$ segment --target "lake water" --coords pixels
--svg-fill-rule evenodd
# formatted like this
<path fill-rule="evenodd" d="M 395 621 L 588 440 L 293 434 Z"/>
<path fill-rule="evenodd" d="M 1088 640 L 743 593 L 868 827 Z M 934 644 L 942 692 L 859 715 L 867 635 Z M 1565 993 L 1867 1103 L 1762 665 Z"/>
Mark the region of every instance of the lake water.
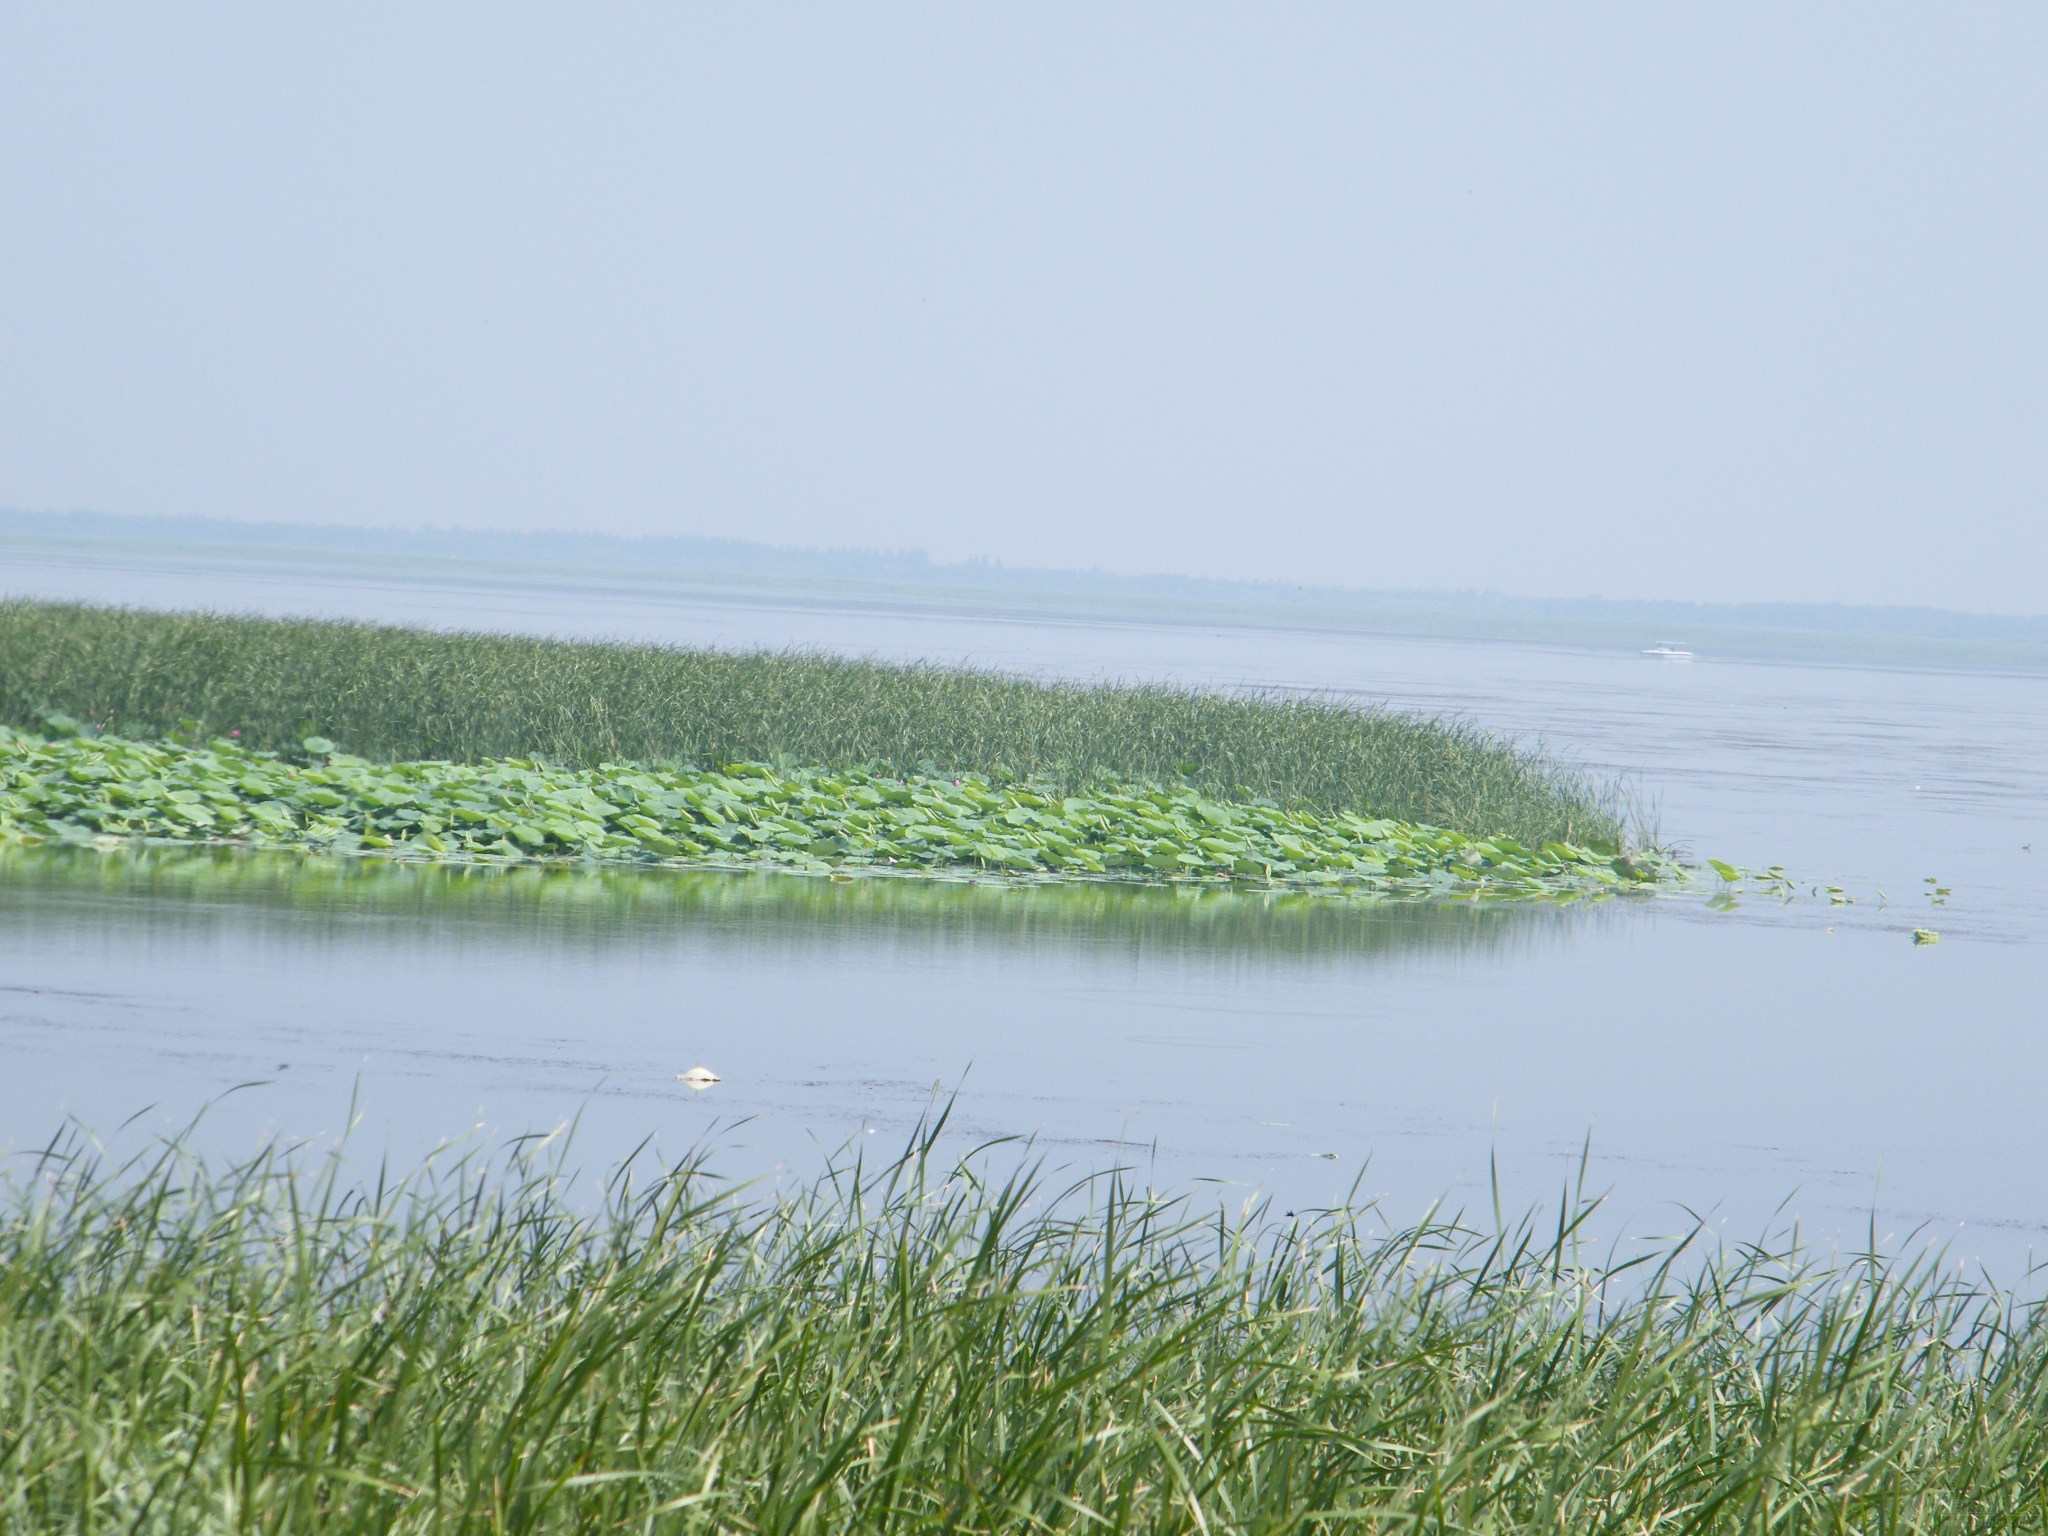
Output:
<path fill-rule="evenodd" d="M 15 554 L 0 571 L 7 592 L 492 628 L 958 660 L 1040 674 L 1322 690 L 1470 719 L 1628 781 L 1656 810 L 1663 837 L 1699 855 L 1788 868 L 1802 895 L 1711 910 L 1707 895 L 1562 909 L 1406 907 L 1149 890 L 558 870 L 485 874 L 231 854 L 12 854 L 0 860 L 0 1111 L 14 1146 L 43 1138 L 66 1116 L 129 1139 L 206 1112 L 200 1139 L 236 1151 L 265 1134 L 332 1137 L 355 1112 L 357 1144 L 408 1155 L 445 1137 L 544 1130 L 574 1118 L 583 1156 L 616 1157 L 649 1137 L 671 1153 L 708 1140 L 736 1176 L 794 1178 L 847 1143 L 893 1148 L 935 1096 L 954 1093 L 960 1135 L 1028 1137 L 1053 1164 L 1081 1171 L 1119 1162 L 1171 1187 L 1298 1206 L 1377 1196 L 1391 1219 L 1412 1219 L 1437 1199 L 1482 1211 L 1496 1166 L 1510 1207 L 1555 1200 L 1581 1164 L 1611 1232 L 1671 1232 L 1699 1214 L 1737 1236 L 1792 1220 L 1822 1239 L 1934 1237 L 2011 1275 L 2048 1232 L 2048 895 L 2048 678 L 1645 658 L 1555 647 L 1268 630 L 979 619 L 875 604 L 766 601 L 625 582 L 439 577 Z M 700 1061 L 725 1079 L 701 1095 L 674 1080 Z M 1939 909 L 1924 894 L 1930 874 L 1954 892 Z"/>

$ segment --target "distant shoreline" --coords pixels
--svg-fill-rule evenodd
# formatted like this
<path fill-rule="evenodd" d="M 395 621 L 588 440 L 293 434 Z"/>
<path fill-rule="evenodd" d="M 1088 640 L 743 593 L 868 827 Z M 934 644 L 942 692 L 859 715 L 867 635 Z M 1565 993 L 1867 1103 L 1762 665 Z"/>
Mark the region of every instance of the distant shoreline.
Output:
<path fill-rule="evenodd" d="M 424 531 L 0 510 L 0 596 L 23 595 L 4 579 L 7 557 L 89 566 L 142 564 L 157 569 L 229 564 L 248 571 L 468 583 L 624 584 L 645 596 L 799 599 L 812 604 L 887 607 L 952 616 L 1164 625 L 1204 625 L 1528 643 L 1634 652 L 1668 641 L 1687 644 L 1705 659 L 2048 673 L 2048 617 L 1965 614 L 1933 609 L 1779 604 L 1695 604 L 1606 599 L 1529 599 L 1482 593 L 1382 591 L 932 562 L 921 554 L 850 550 L 795 550 L 731 540 Z"/>

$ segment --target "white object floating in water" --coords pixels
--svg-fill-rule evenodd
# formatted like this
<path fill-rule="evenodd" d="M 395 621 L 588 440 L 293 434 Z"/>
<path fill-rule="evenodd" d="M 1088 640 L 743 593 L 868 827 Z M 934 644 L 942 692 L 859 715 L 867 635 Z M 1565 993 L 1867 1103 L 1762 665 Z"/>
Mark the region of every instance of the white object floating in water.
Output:
<path fill-rule="evenodd" d="M 1657 645 L 1642 650 L 1642 656 L 1668 661 L 1689 662 L 1695 659 L 1695 653 L 1686 647 L 1668 642 L 1661 642 Z"/>
<path fill-rule="evenodd" d="M 701 1091 L 723 1080 L 719 1076 L 700 1064 L 682 1073 L 677 1074 L 677 1080 L 686 1083 L 694 1090 Z"/>

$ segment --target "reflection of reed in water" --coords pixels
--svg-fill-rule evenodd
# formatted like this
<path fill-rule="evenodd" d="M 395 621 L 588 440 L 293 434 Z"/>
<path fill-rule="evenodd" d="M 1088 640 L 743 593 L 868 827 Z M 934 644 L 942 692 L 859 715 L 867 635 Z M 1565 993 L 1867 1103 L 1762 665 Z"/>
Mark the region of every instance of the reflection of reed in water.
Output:
<path fill-rule="evenodd" d="M 507 933 L 560 943 L 628 946 L 667 942 L 689 930 L 829 943 L 863 933 L 895 943 L 1045 945 L 1136 953 L 1337 957 L 1427 951 L 1495 951 L 1551 938 L 1613 910 L 1603 907 L 1396 901 L 1284 891 L 896 878 L 839 881 L 796 874 L 578 866 L 417 864 L 220 848 L 0 848 L 0 909 L 18 927 L 55 902 L 75 924 L 81 899 L 126 920 L 188 929 L 230 922 L 246 928 L 252 913 L 275 913 L 303 937 L 308 913 L 424 920 L 444 939 Z M 387 936 L 395 944 L 426 933 L 402 924 Z"/>

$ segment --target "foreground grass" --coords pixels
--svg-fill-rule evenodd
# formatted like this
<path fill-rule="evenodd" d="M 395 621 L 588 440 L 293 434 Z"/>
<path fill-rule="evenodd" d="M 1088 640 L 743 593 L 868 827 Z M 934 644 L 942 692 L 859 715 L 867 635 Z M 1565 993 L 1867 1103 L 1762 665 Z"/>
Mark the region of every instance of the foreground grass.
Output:
<path fill-rule="evenodd" d="M 1927 1267 L 1872 1259 L 1834 1268 L 1760 1249 L 1602 1272 L 1577 1265 L 1571 1220 L 1546 1239 L 1433 1225 L 1378 1238 L 1343 1214 L 1259 1229 L 1146 1198 L 1112 1180 L 1076 1197 L 936 1163 L 929 1135 L 889 1169 L 842 1168 L 791 1197 L 745 1202 L 685 1166 L 574 1199 L 536 1163 L 449 1167 L 351 1189 L 331 1164 L 308 1175 L 274 1156 L 213 1170 L 171 1152 L 150 1166 L 109 1171 L 73 1149 L 43 1156 L 0 1212 L 0 1529 L 171 1532 L 1290 1532 L 2024 1532 L 2044 1529 L 2048 1343 L 2036 1311 Z"/>
<path fill-rule="evenodd" d="M 1443 829 L 1260 804 L 1215 802 L 1192 790 L 1098 787 L 1092 795 L 1062 796 L 1049 786 L 736 766 L 725 772 L 672 771 L 614 764 L 579 770 L 526 761 L 372 764 L 310 739 L 311 761 L 296 763 L 220 740 L 203 747 L 67 735 L 49 739 L 0 727 L 0 838 L 203 840 L 404 857 L 510 859 L 553 857 L 854 870 L 982 869 L 1018 874 L 1339 885 L 1384 895 L 1524 897 L 1597 893 L 1682 873 L 1656 856 L 1548 842 L 1533 851 L 1506 837 L 1479 839 Z"/>
<path fill-rule="evenodd" d="M 1100 781 L 1184 783 L 1213 798 L 1263 799 L 1513 838 L 1523 843 L 1618 841 L 1622 831 L 1611 797 L 1573 774 L 1465 726 L 1310 700 L 1209 694 L 1166 687 L 1050 685 L 984 672 L 859 661 L 812 654 L 753 654 L 436 633 L 371 625 L 151 612 L 17 601 L 0 602 L 0 723 L 33 729 L 53 709 L 129 737 L 239 733 L 246 746 L 284 750 L 317 733 L 370 760 L 533 758 L 587 766 L 608 762 L 711 766 L 735 761 L 784 761 L 950 777 L 972 774 L 1040 780 L 1074 794 Z"/>

